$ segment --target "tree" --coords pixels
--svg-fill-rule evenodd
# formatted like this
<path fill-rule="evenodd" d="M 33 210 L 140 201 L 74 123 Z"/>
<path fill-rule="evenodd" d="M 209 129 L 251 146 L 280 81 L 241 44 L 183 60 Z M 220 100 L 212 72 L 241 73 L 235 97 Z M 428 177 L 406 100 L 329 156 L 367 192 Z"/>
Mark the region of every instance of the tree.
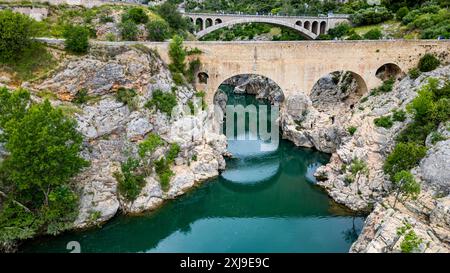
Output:
<path fill-rule="evenodd" d="M 122 22 L 131 20 L 132 21 L 136 24 L 146 24 L 148 21 L 148 16 L 144 9 L 138 7 L 134 7 L 130 9 L 127 12 L 122 15 Z"/>
<path fill-rule="evenodd" d="M 377 24 L 383 22 L 387 20 L 392 19 L 393 15 L 390 11 L 383 7 L 370 7 L 370 8 L 359 10 L 356 13 L 352 14 L 350 18 L 353 23 L 357 25 L 368 25 Z"/>
<path fill-rule="evenodd" d="M 69 181 L 89 163 L 79 156 L 81 149 L 82 137 L 76 130 L 76 122 L 64 116 L 61 110 L 53 108 L 48 101 L 38 104 L 31 104 L 30 95 L 26 90 L 19 90 L 11 92 L 5 89 L 0 89 L 0 128 L 3 132 L 0 141 L 4 143 L 8 154 L 0 164 L 0 197 L 4 201 L 0 213 L 0 248 L 12 249 L 16 240 L 29 238 L 38 233 L 56 234 L 70 227 L 78 214 L 78 198 Z"/>
<path fill-rule="evenodd" d="M 406 198 L 411 198 L 415 199 L 420 193 L 420 184 L 416 181 L 414 177 L 409 171 L 404 170 L 395 174 L 394 177 L 393 182 L 397 192 L 396 197 L 394 204 L 394 208 L 395 208 L 398 198 L 400 194 L 404 194 Z"/>
<path fill-rule="evenodd" d="M 86 161 L 79 156 L 81 149 L 82 137 L 76 130 L 76 122 L 64 116 L 61 110 L 53 108 L 47 100 L 41 104 L 35 104 L 30 107 L 22 119 L 11 119 L 3 128 L 8 137 L 5 147 L 9 153 L 8 157 L 2 162 L 2 169 L 6 172 L 8 179 L 21 194 L 20 198 L 33 203 L 42 204 L 48 208 L 50 197 L 68 183 L 71 178 L 87 165 Z"/>
<path fill-rule="evenodd" d="M 396 19 L 401 21 L 405 15 L 406 16 L 409 12 L 409 11 L 408 7 L 403 7 L 399 9 L 398 10 L 396 13 Z"/>
<path fill-rule="evenodd" d="M 408 171 L 417 165 L 420 161 L 426 154 L 427 149 L 425 146 L 419 145 L 415 143 L 398 143 L 395 147 L 391 154 L 387 157 L 383 167 L 385 173 L 391 176 L 391 180 L 399 171 Z"/>
<path fill-rule="evenodd" d="M 382 38 L 382 33 L 380 29 L 376 28 L 370 30 L 363 35 L 363 38 L 367 40 L 378 40 Z"/>
<path fill-rule="evenodd" d="M 183 38 L 177 35 L 175 35 L 170 43 L 169 48 L 169 55 L 171 62 L 169 66 L 169 70 L 170 69 L 172 73 L 179 73 L 184 74 L 186 67 L 185 60 L 186 56 L 186 52 L 184 48 L 183 47 Z"/>
<path fill-rule="evenodd" d="M 65 48 L 70 51 L 76 53 L 87 53 L 89 46 L 89 31 L 86 27 L 82 26 L 70 26 L 65 29 L 64 33 L 65 43 Z"/>
<path fill-rule="evenodd" d="M 0 11 L 0 63 L 6 63 L 15 61 L 19 58 L 26 48 L 30 46 L 32 42 L 31 38 L 32 38 L 35 32 L 33 27 L 34 21 L 30 17 L 17 13 L 13 12 L 9 10 Z"/>
<path fill-rule="evenodd" d="M 172 29 L 177 30 L 189 30 L 190 26 L 190 21 L 188 21 L 189 19 L 183 17 L 178 11 L 176 6 L 168 1 L 166 1 L 166 2 L 159 6 L 157 10 L 158 14 L 167 22 Z"/>
<path fill-rule="evenodd" d="M 124 40 L 132 41 L 137 40 L 138 30 L 137 24 L 130 20 L 125 21 L 121 22 L 119 26 L 122 38 Z"/>
<path fill-rule="evenodd" d="M 148 39 L 152 41 L 163 41 L 167 38 L 169 37 L 170 30 L 169 26 L 166 21 L 160 20 L 151 20 L 147 25 L 148 35 Z"/>

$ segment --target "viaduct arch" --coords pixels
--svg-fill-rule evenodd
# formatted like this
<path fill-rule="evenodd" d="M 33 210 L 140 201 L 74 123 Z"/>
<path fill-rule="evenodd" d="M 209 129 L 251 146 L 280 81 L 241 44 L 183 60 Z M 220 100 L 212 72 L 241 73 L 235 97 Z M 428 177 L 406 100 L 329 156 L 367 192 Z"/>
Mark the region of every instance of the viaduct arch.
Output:
<path fill-rule="evenodd" d="M 184 16 L 188 17 L 196 27 L 196 35 L 198 39 L 216 30 L 234 25 L 248 23 L 266 23 L 281 26 L 285 26 L 298 32 L 309 39 L 314 39 L 321 34 L 325 34 L 329 29 L 334 27 L 339 23 L 348 21 L 348 15 L 309 16 L 286 16 L 264 15 L 227 14 L 213 14 L 191 13 L 184 13 Z"/>

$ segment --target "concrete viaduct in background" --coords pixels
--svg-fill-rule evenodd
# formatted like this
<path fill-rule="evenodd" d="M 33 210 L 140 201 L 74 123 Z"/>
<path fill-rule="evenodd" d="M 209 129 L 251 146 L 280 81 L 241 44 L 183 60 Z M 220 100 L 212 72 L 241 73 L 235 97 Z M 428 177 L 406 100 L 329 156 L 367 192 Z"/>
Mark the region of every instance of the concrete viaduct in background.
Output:
<path fill-rule="evenodd" d="M 244 23 L 265 23 L 287 27 L 296 30 L 308 39 L 315 39 L 318 35 L 327 33 L 326 32 L 331 28 L 342 22 L 348 22 L 349 15 L 308 16 L 286 16 L 264 15 L 227 14 L 184 13 L 184 16 L 189 17 L 192 22 L 196 27 L 197 32 L 196 33 L 197 38 L 200 38 L 218 29 Z"/>
<path fill-rule="evenodd" d="M 214 96 L 220 85 L 226 80 L 234 76 L 245 74 L 254 74 L 264 76 L 271 79 L 280 86 L 286 97 L 299 93 L 304 93 L 309 95 L 313 87 L 319 79 L 335 71 L 350 71 L 356 79 L 362 93 L 379 86 L 382 82 L 384 72 L 398 76 L 403 75 L 410 69 L 417 66 L 420 57 L 427 53 L 437 54 L 445 64 L 450 61 L 450 40 L 380 40 L 378 41 L 303 41 L 281 42 L 184 42 L 187 48 L 199 48 L 202 52 L 198 57 L 202 63 L 200 69 L 196 74 L 195 88 L 205 91 L 208 103 L 213 103 Z M 144 43 L 147 47 L 156 49 L 164 61 L 169 63 L 168 50 L 169 43 Z"/>

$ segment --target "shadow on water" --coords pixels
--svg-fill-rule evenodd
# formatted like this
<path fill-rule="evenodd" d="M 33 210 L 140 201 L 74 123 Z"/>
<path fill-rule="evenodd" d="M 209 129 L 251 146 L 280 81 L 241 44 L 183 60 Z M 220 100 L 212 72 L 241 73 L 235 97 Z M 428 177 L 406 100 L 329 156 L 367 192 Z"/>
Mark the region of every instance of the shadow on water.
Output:
<path fill-rule="evenodd" d="M 316 186 L 313 174 L 316 169 L 329 161 L 330 156 L 310 149 L 297 148 L 290 142 L 281 140 L 278 149 L 268 152 L 258 152 L 250 145 L 242 145 L 238 141 L 229 143 L 230 152 L 239 151 L 237 158 L 227 160 L 227 169 L 217 178 L 204 183 L 194 190 L 175 200 L 169 201 L 161 208 L 155 211 L 141 216 L 133 217 L 118 216 L 101 228 L 82 232 L 74 232 L 55 237 L 46 237 L 27 243 L 23 248 L 23 252 L 68 252 L 65 245 L 71 241 L 79 241 L 82 252 L 346 252 L 361 230 L 364 218 L 354 215 L 332 202 L 330 198 Z M 239 102 L 261 104 L 251 96 L 239 96 Z"/>

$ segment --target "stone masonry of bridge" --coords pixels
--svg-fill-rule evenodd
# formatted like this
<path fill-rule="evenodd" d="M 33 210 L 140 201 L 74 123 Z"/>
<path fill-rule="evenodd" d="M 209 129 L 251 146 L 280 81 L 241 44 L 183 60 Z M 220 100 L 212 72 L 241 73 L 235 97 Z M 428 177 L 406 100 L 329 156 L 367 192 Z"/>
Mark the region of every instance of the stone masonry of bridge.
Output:
<path fill-rule="evenodd" d="M 331 28 L 335 27 L 338 23 L 345 22 L 349 22 L 349 15 L 338 15 L 318 16 L 286 16 L 264 15 L 229 14 L 212 14 L 190 13 L 185 13 L 184 15 L 190 18 L 191 22 L 195 25 L 197 30 L 196 34 L 197 38 L 201 38 L 206 35 L 216 30 L 238 24 L 249 23 L 265 23 L 287 27 L 297 31 L 307 38 L 314 39 L 320 34 L 324 34 Z"/>
<path fill-rule="evenodd" d="M 301 92 L 309 95 L 317 80 L 334 71 L 351 71 L 358 82 L 362 92 L 366 92 L 371 89 L 379 86 L 382 82 L 376 75 L 377 70 L 385 64 L 393 64 L 397 66 L 405 73 L 410 69 L 417 66 L 418 60 L 426 53 L 434 53 L 447 63 L 450 61 L 450 40 L 381 40 L 379 41 L 306 41 L 284 42 L 184 42 L 187 48 L 199 48 L 203 53 L 199 55 L 202 65 L 197 75 L 205 75 L 208 81 L 201 83 L 197 76 L 196 85 L 197 90 L 205 90 L 208 103 L 212 104 L 216 92 L 221 84 L 227 79 L 237 75 L 248 74 L 257 74 L 271 79 L 280 86 L 286 97 Z M 169 63 L 168 50 L 168 43 L 144 43 L 147 47 L 156 49 L 165 62 Z"/>

